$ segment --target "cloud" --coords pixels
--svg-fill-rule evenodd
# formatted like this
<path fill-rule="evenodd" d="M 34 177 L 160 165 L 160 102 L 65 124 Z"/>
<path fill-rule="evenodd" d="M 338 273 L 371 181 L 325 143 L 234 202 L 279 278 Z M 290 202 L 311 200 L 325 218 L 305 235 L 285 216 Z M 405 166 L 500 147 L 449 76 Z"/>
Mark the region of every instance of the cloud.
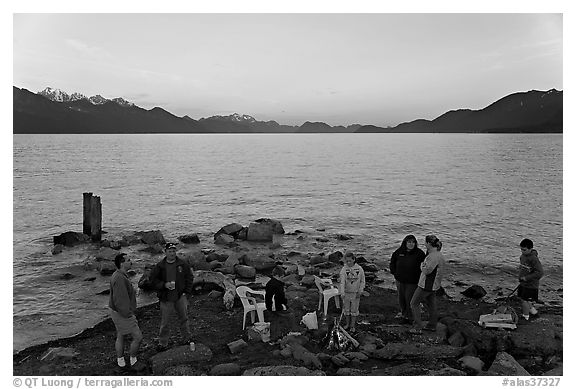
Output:
<path fill-rule="evenodd" d="M 104 49 L 95 46 L 91 46 L 79 40 L 75 39 L 65 39 L 65 44 L 69 47 L 82 54 L 92 59 L 108 59 L 112 58 L 112 55 Z"/>

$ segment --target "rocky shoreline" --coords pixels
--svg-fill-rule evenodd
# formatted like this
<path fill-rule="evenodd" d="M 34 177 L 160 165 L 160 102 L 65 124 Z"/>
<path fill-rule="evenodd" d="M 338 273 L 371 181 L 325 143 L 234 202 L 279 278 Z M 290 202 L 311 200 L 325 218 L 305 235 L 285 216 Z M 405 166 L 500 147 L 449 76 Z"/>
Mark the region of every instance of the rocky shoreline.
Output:
<path fill-rule="evenodd" d="M 140 357 L 145 367 L 138 371 L 118 368 L 115 363 L 114 348 L 115 330 L 110 318 L 77 335 L 26 348 L 12 356 L 14 375 L 243 375 L 555 375 L 562 375 L 563 345 L 563 306 L 545 305 L 540 307 L 540 316 L 528 322 L 520 322 L 516 330 L 488 329 L 478 325 L 478 318 L 506 303 L 518 312 L 520 302 L 514 297 L 504 301 L 505 293 L 489 293 L 481 298 L 466 298 L 458 302 L 446 295 L 439 297 L 440 323 L 435 333 L 411 334 L 407 325 L 401 325 L 395 317 L 397 310 L 396 293 L 392 288 L 385 264 L 360 256 L 359 262 L 367 274 L 367 295 L 361 300 L 356 349 L 343 351 L 330 351 L 326 349 L 325 338 L 339 312 L 331 302 L 327 319 L 319 312 L 319 330 L 309 330 L 300 323 L 303 314 L 317 310 L 318 294 L 312 275 L 335 278 L 340 268 L 341 251 L 312 254 L 285 248 L 311 238 L 303 232 L 285 234 L 279 223 L 269 219 L 260 219 L 247 228 L 237 225 L 227 225 L 214 235 L 214 248 L 198 249 L 199 238 L 193 234 L 179 237 L 183 247 L 177 252 L 195 269 L 195 291 L 189 298 L 191 328 L 198 346 L 194 353 L 179 344 L 178 334 L 174 330 L 170 350 L 158 354 L 155 345 L 160 316 L 158 303 L 138 308 L 137 317 L 144 335 Z M 272 342 L 262 342 L 242 329 L 243 309 L 238 297 L 229 293 L 236 285 L 244 284 L 256 289 L 263 287 L 271 268 L 283 266 L 290 310 L 282 315 L 266 312 L 266 320 L 271 323 Z M 110 263 L 117 250 L 131 245 L 139 250 L 157 251 L 160 256 L 164 238 L 158 230 L 103 241 L 96 257 L 85 266 L 104 274 L 110 271 Z M 338 234 L 330 238 L 344 246 L 353 237 Z M 138 283 L 143 290 L 147 289 L 147 273 L 145 269 Z M 312 248 L 326 237 L 313 238 Z M 281 242 L 275 239 L 278 234 L 283 237 Z M 55 246 L 55 256 L 62 247 Z"/>

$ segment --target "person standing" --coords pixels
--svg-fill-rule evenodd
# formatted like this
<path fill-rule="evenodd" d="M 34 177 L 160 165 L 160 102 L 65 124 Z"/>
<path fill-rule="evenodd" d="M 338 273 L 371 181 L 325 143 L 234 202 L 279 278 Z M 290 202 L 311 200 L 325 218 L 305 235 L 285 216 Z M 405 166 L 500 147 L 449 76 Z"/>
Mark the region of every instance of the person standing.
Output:
<path fill-rule="evenodd" d="M 161 351 L 168 349 L 170 314 L 175 310 L 178 317 L 183 344 L 190 344 L 191 350 L 195 349 L 189 327 L 189 322 L 187 309 L 188 305 L 188 301 L 187 296 L 191 294 L 192 290 L 193 276 L 190 266 L 183 260 L 177 257 L 176 250 L 176 245 L 172 243 L 167 243 L 165 247 L 166 257 L 154 267 L 150 275 L 150 279 L 152 284 L 157 291 L 157 295 L 160 303 L 161 319 L 159 334 L 159 343 L 157 349 Z"/>
<path fill-rule="evenodd" d="M 520 243 L 520 249 L 522 253 L 520 257 L 519 280 L 520 284 L 518 290 L 518 295 L 521 300 L 522 310 L 522 316 L 525 320 L 529 320 L 530 315 L 536 315 L 539 313 L 532 304 L 538 300 L 539 285 L 539 281 L 542 277 L 544 273 L 541 263 L 538 257 L 538 252 L 533 247 L 533 242 L 529 239 L 523 239 Z"/>
<path fill-rule="evenodd" d="M 271 278 L 267 283 L 265 287 L 265 302 L 267 311 L 272 312 L 274 307 L 276 311 L 283 311 L 287 309 L 287 299 L 285 295 L 285 284 L 276 277 L 281 277 L 284 272 L 280 266 L 276 266 L 272 271 Z"/>
<path fill-rule="evenodd" d="M 415 235 L 407 235 L 403 240 L 400 247 L 392 254 L 390 262 L 390 272 L 394 275 L 397 289 L 400 312 L 396 317 L 401 319 L 401 324 L 406 324 L 412 322 L 412 314 L 410 304 L 412 298 L 417 288 L 421 272 L 420 266 L 425 257 L 425 253 L 418 247 Z"/>
<path fill-rule="evenodd" d="M 444 258 L 440 251 L 442 247 L 442 243 L 435 235 L 428 235 L 425 239 L 428 254 L 420 266 L 421 272 L 417 288 L 410 303 L 414 322 L 414 328 L 409 332 L 416 333 L 421 333 L 422 329 L 430 331 L 435 331 L 437 326 L 438 316 L 436 301 L 436 291 L 440 289 L 442 278 L 444 272 L 445 262 Z M 424 302 L 427 307 L 430 316 L 428 324 L 424 327 L 421 319 L 420 302 Z"/>
<path fill-rule="evenodd" d="M 111 318 L 116 328 L 117 334 L 115 345 L 118 367 L 126 367 L 126 362 L 124 356 L 124 337 L 131 334 L 132 340 L 129 348 L 130 360 L 130 366 L 134 368 L 138 360 L 137 355 L 143 336 L 138 324 L 135 314 L 137 306 L 135 290 L 127 276 L 127 271 L 131 269 L 132 263 L 128 255 L 124 253 L 117 254 L 114 261 L 117 269 L 113 274 L 110 281 L 109 309 Z"/>
<path fill-rule="evenodd" d="M 344 265 L 340 272 L 340 293 L 343 298 L 343 313 L 346 319 L 345 329 L 350 328 L 350 332 L 355 332 L 355 327 L 359 311 L 360 298 L 365 286 L 365 277 L 364 270 L 356 262 L 355 255 L 351 252 L 346 252 L 344 256 Z"/>

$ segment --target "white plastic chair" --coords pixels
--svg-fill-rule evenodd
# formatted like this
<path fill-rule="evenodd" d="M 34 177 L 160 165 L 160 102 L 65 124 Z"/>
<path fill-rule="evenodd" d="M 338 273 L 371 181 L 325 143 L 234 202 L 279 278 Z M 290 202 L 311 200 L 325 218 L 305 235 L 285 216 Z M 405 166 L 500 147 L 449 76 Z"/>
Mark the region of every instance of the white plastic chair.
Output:
<path fill-rule="evenodd" d="M 335 297 L 335 304 L 337 309 L 341 308 L 340 307 L 340 293 L 337 287 L 333 285 L 332 279 L 326 278 L 321 278 L 317 276 L 314 276 L 314 280 L 317 287 L 319 295 L 318 310 L 322 309 L 321 308 L 322 302 L 324 302 L 324 316 L 328 316 L 327 315 L 329 300 L 333 297 Z"/>
<path fill-rule="evenodd" d="M 255 291 L 251 289 L 246 286 L 239 286 L 236 288 L 236 292 L 240 298 L 243 305 L 244 310 L 243 319 L 243 330 L 245 329 L 246 315 L 250 312 L 252 323 L 255 323 L 255 312 L 257 313 L 259 322 L 264 322 L 264 315 L 263 311 L 266 310 L 265 302 L 258 302 L 255 297 L 247 296 L 247 293 L 254 295 L 261 295 L 264 299 L 265 295 L 265 291 Z"/>

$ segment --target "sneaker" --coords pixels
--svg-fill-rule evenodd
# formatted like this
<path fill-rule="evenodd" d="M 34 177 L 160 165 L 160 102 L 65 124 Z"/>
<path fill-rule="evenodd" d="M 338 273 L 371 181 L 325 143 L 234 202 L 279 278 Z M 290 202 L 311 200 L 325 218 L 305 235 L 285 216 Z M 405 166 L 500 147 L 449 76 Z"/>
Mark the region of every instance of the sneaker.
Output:
<path fill-rule="evenodd" d="M 396 319 L 400 319 L 404 317 L 402 313 L 403 312 L 399 312 L 394 318 Z"/>
<path fill-rule="evenodd" d="M 535 309 L 537 308 L 531 307 L 529 311 L 529 314 L 532 315 L 538 315 L 538 311 Z"/>

